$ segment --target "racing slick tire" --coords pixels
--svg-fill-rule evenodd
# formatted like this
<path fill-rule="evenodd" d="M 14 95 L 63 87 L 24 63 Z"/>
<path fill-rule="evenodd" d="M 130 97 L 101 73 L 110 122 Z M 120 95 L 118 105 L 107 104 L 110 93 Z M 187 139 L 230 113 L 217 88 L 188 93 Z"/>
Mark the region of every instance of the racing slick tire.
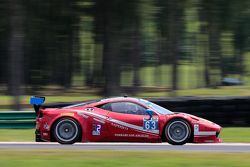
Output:
<path fill-rule="evenodd" d="M 61 144 L 72 144 L 80 140 L 81 136 L 81 129 L 79 123 L 73 119 L 69 118 L 62 118 L 57 121 L 56 122 L 53 129 L 53 135 L 57 142 Z"/>
<path fill-rule="evenodd" d="M 192 132 L 191 128 L 188 122 L 182 119 L 174 119 L 169 122 L 165 128 L 165 136 L 168 142 L 173 145 L 182 145 L 188 142 L 190 139 Z"/>

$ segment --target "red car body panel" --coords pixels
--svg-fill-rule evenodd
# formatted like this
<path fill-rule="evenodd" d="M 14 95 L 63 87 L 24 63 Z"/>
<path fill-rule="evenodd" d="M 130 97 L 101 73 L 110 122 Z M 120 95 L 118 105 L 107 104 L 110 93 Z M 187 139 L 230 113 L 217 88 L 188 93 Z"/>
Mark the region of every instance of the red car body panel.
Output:
<path fill-rule="evenodd" d="M 81 106 L 73 106 L 61 108 L 50 108 L 40 109 L 39 114 L 36 120 L 36 130 L 43 141 L 54 141 L 53 134 L 53 126 L 56 121 L 57 120 L 63 117 L 70 117 L 78 122 L 81 128 L 82 142 L 160 142 L 164 141 L 164 130 L 169 121 L 176 118 L 180 118 L 186 120 L 190 125 L 192 129 L 191 143 L 214 143 L 221 142 L 221 139 L 217 137 L 221 130 L 221 126 L 206 120 L 189 114 L 181 113 L 175 113 L 163 115 L 152 109 L 155 113 L 151 119 L 157 124 L 155 129 L 145 129 L 144 127 L 150 117 L 149 115 L 138 115 L 119 113 L 106 110 L 100 108 L 101 105 L 112 102 L 120 102 L 122 101 L 135 103 L 145 107 L 146 109 L 151 107 L 140 102 L 140 99 L 124 97 L 118 98 L 111 98 Z"/>

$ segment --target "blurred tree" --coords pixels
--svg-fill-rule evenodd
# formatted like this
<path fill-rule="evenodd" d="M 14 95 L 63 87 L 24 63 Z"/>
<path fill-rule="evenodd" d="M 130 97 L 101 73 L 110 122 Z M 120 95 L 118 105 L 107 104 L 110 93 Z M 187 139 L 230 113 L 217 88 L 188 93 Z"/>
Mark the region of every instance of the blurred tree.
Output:
<path fill-rule="evenodd" d="M 200 17 L 201 21 L 202 22 L 204 27 L 202 27 L 202 33 L 206 32 L 208 36 L 208 55 L 205 55 L 204 59 L 205 65 L 204 75 L 205 77 L 206 85 L 215 87 L 220 83 L 223 73 L 222 59 L 221 46 L 221 40 L 222 22 L 222 16 L 221 5 L 226 5 L 221 1 L 205 0 L 201 0 L 201 7 L 200 11 L 201 13 Z"/>
<path fill-rule="evenodd" d="M 25 79 L 26 83 L 32 85 L 36 91 L 36 86 L 50 84 L 57 84 L 62 86 L 67 89 L 70 88 L 74 70 L 78 68 L 76 60 L 79 60 L 79 49 L 78 45 L 79 27 L 78 28 L 79 20 L 79 16 L 76 2 L 73 2 L 69 0 L 45 1 L 36 0 L 38 1 L 26 0 L 25 4 L 27 7 L 27 18 L 29 18 L 25 25 L 27 34 L 25 52 L 26 56 L 25 58 L 26 66 L 25 71 L 27 75 Z"/>
<path fill-rule="evenodd" d="M 14 96 L 14 109 L 16 110 L 20 110 L 20 95 L 22 95 L 23 94 L 22 89 L 23 67 L 23 51 L 24 33 L 24 29 L 23 25 L 24 19 L 24 9 L 22 5 L 22 1 L 18 0 L 11 0 L 9 1 L 10 25 L 10 29 L 9 50 L 9 77 L 10 75 L 8 87 L 9 87 L 9 93 Z"/>
<path fill-rule="evenodd" d="M 95 2 L 97 6 L 100 6 L 101 11 L 99 11 L 101 14 L 101 20 L 100 18 L 101 24 L 95 24 L 102 27 L 102 28 L 97 28 L 97 30 L 103 29 L 103 34 L 101 35 L 103 44 L 103 72 L 105 80 L 104 91 L 104 95 L 107 96 L 116 96 L 120 94 L 120 82 L 121 70 L 120 55 L 119 57 L 120 51 L 120 46 L 121 42 L 119 38 L 121 34 L 120 34 L 122 27 L 122 17 L 121 19 L 122 10 L 125 4 L 124 1 L 120 0 L 110 0 L 107 4 L 107 1 L 103 0 L 99 0 Z"/>
<path fill-rule="evenodd" d="M 167 34 L 168 28 L 167 30 L 168 22 L 166 19 L 168 16 L 168 7 L 167 2 L 169 1 L 161 0 L 157 0 L 155 4 L 157 9 L 156 15 L 156 19 L 155 19 L 157 27 L 157 54 L 156 52 L 157 60 L 158 60 L 156 65 L 158 66 L 156 73 L 157 81 L 162 84 L 162 80 L 161 76 L 162 76 L 161 66 L 165 64 L 171 64 L 169 56 L 167 49 Z"/>
<path fill-rule="evenodd" d="M 230 61 L 235 65 L 229 69 L 228 70 L 230 74 L 238 74 L 242 77 L 246 72 L 246 70 L 244 64 L 244 54 L 250 50 L 250 42 L 249 38 L 250 34 L 250 14 L 249 10 L 250 6 L 250 2 L 248 1 L 242 1 L 240 4 L 238 1 L 234 1 L 232 0 L 230 9 L 231 15 L 230 14 L 231 21 L 229 24 L 233 33 L 233 41 L 234 47 L 235 47 L 233 60 Z"/>
<path fill-rule="evenodd" d="M 0 60 L 1 58 L 0 65 L 0 83 L 2 84 L 6 84 L 6 82 L 8 79 L 8 72 L 6 72 L 6 69 L 8 69 L 8 63 L 5 62 L 7 61 L 3 61 L 8 59 L 8 49 L 9 43 L 7 42 L 9 37 L 9 29 L 10 31 L 9 25 L 9 11 L 8 7 L 9 3 L 8 1 L 0 1 L 0 19 L 1 17 L 0 24 Z"/>
<path fill-rule="evenodd" d="M 140 70 L 142 58 L 142 49 L 141 24 L 142 20 L 140 10 L 141 1 L 128 0 L 127 2 L 126 0 L 126 10 L 123 10 L 122 19 L 123 19 L 122 36 L 121 50 L 122 54 L 121 58 L 123 67 L 128 67 L 132 66 L 132 72 L 133 76 L 132 81 L 132 89 L 130 89 L 126 90 L 126 93 L 135 94 L 139 91 L 139 86 L 141 85 L 140 76 Z"/>
<path fill-rule="evenodd" d="M 112 96 L 119 95 L 121 91 L 120 85 L 122 65 L 123 66 L 127 64 L 132 64 L 133 68 L 133 86 L 135 87 L 134 92 L 139 85 L 140 50 L 140 23 L 138 9 L 138 3 L 131 0 L 125 2 L 121 0 L 111 1 L 108 2 L 103 0 L 102 1 L 98 0 L 95 6 L 95 32 L 96 36 L 95 39 L 97 43 L 103 43 L 103 73 L 105 86 L 104 87 L 104 94 L 107 96 Z M 127 49 L 126 44 L 128 47 Z"/>
<path fill-rule="evenodd" d="M 96 60 L 102 60 L 99 62 L 100 61 L 95 61 L 93 72 L 93 76 L 90 77 L 88 77 L 93 79 L 93 85 L 96 86 L 102 87 L 105 81 L 104 82 L 104 78 L 105 78 L 103 69 L 104 69 L 103 59 L 104 43 L 105 21 L 106 23 L 105 19 L 106 19 L 103 14 L 104 14 L 106 9 L 104 8 L 105 2 L 106 1 L 100 0 L 102 1 L 96 0 L 93 8 L 94 22 L 94 28 L 93 28 L 95 44 L 95 55 L 94 55 Z M 103 93 L 104 90 L 103 89 L 101 93 Z"/>
<path fill-rule="evenodd" d="M 207 37 L 208 31 L 207 20 L 209 16 L 208 17 L 208 12 L 205 7 L 204 0 L 201 0 L 201 6 L 199 12 L 199 18 L 201 23 L 200 32 L 201 30 L 200 35 L 201 33 L 202 37 L 200 40 L 201 44 L 202 52 L 204 59 L 204 77 L 205 85 L 206 87 L 210 87 L 211 82 L 210 79 L 210 70 L 209 61 L 208 46 L 208 42 Z"/>
<path fill-rule="evenodd" d="M 168 9 L 167 22 L 168 24 L 166 28 L 167 28 L 167 37 L 166 35 L 167 43 L 167 50 L 168 54 L 171 59 L 172 69 L 172 92 L 174 93 L 176 92 L 174 91 L 178 89 L 178 58 L 180 53 L 181 45 L 180 46 L 181 42 L 180 43 L 181 37 L 181 33 L 183 30 L 183 23 L 184 25 L 183 16 L 185 0 L 178 0 L 180 1 L 172 0 L 168 0 L 166 3 L 167 8 L 165 9 Z"/>

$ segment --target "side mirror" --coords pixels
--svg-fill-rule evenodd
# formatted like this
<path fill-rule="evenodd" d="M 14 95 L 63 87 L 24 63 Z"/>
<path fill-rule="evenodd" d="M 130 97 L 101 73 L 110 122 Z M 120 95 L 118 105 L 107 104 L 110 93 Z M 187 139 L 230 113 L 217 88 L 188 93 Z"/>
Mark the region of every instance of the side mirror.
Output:
<path fill-rule="evenodd" d="M 150 109 L 146 109 L 146 113 L 150 116 L 149 119 L 150 120 L 151 119 L 153 115 L 153 111 Z"/>

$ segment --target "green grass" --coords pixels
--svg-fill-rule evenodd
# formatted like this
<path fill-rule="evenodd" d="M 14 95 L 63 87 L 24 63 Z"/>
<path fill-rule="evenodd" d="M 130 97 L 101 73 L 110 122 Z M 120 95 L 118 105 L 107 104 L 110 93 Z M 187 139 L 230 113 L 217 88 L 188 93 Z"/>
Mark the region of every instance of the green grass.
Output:
<path fill-rule="evenodd" d="M 0 141 L 4 141 L 8 142 L 10 141 L 14 142 L 15 141 L 19 142 L 22 141 L 34 141 L 35 139 L 35 130 L 33 129 L 0 129 Z"/>
<path fill-rule="evenodd" d="M 221 136 L 220 136 L 223 140 L 225 142 L 245 142 L 250 143 L 250 128 L 248 127 L 246 128 L 224 128 L 221 133 Z"/>
<path fill-rule="evenodd" d="M 250 128 L 224 128 L 221 133 L 219 137 L 223 139 L 223 142 L 245 142 L 250 143 Z M 0 129 L 0 141 L 34 141 L 34 130 L 32 129 L 26 130 L 8 129 Z"/>
<path fill-rule="evenodd" d="M 64 150 L 0 150 L 0 163 L 1 167 L 26 167 L 30 166 L 43 167 L 45 166 L 50 167 L 55 167 L 59 166 L 68 167 L 66 166 L 75 167 L 81 166 L 90 167 L 100 167 L 98 166 L 107 167 L 141 167 L 139 166 L 148 167 L 163 167 L 167 166 L 176 167 L 180 166 L 191 167 L 225 167 L 232 167 L 236 166 L 241 167 L 248 167 L 250 163 L 250 153 L 201 153 L 179 152 L 164 152 L 128 151 L 86 151 Z"/>

